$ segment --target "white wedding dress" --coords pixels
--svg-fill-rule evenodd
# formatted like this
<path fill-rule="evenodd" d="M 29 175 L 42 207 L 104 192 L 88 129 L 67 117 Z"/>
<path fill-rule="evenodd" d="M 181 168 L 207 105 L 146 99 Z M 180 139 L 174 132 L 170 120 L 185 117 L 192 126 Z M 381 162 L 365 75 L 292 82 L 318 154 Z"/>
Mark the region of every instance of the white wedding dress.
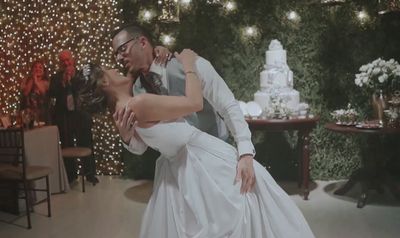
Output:
<path fill-rule="evenodd" d="M 240 183 L 235 183 L 236 168 L 238 155 L 235 148 L 221 140 L 203 132 L 183 121 L 159 123 L 149 128 L 137 128 L 136 131 L 147 145 L 161 152 L 162 156 L 157 161 L 153 192 L 145 212 L 142 222 L 140 238 L 305 238 L 314 237 L 306 221 L 301 212 L 287 194 L 281 189 L 263 166 L 254 160 L 254 166 L 256 181 L 253 191 L 244 195 L 240 193 Z"/>

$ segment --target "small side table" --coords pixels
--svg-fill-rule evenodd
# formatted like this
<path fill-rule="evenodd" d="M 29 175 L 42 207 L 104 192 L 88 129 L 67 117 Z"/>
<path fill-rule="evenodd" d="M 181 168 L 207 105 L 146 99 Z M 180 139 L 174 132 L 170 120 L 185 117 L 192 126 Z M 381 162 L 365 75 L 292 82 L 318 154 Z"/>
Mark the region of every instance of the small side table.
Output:
<path fill-rule="evenodd" d="M 293 131 L 298 131 L 299 135 L 298 138 L 298 148 L 300 148 L 300 152 L 298 160 L 299 162 L 299 173 L 298 186 L 301 187 L 302 186 L 304 190 L 304 200 L 308 200 L 309 190 L 309 172 L 310 136 L 310 132 L 315 128 L 318 121 L 319 121 L 319 117 L 312 117 L 314 118 L 294 119 L 246 119 L 249 125 L 250 131 L 260 130 L 272 132 Z"/>
<path fill-rule="evenodd" d="M 383 192 L 382 182 L 386 182 L 388 184 L 391 191 L 395 197 L 400 198 L 400 192 L 399 190 L 391 179 L 383 164 L 382 151 L 383 149 L 380 140 L 380 136 L 385 135 L 400 136 L 400 128 L 391 128 L 369 129 L 360 129 L 353 126 L 341 126 L 334 123 L 326 123 L 325 128 L 333 132 L 349 136 L 356 135 L 361 135 L 366 137 L 366 144 L 361 145 L 363 150 L 361 151 L 362 159 L 361 167 L 353 172 L 348 181 L 344 186 L 336 190 L 333 194 L 340 195 L 345 195 L 356 183 L 360 182 L 361 184 L 362 191 L 357 203 L 357 207 L 360 208 L 364 207 L 368 198 L 368 190 L 372 188 L 378 190 L 378 192 Z"/>

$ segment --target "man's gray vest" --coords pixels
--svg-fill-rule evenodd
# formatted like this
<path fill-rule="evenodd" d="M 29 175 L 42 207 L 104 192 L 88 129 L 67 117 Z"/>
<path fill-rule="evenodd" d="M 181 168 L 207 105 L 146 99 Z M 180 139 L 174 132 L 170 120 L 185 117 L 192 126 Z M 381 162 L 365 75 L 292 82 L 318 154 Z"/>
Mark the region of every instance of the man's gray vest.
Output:
<path fill-rule="evenodd" d="M 184 118 L 188 121 L 188 123 L 209 134 L 220 138 L 225 140 L 228 138 L 221 138 L 219 130 L 218 125 L 225 127 L 225 126 L 222 120 L 215 111 L 209 102 L 204 98 L 203 105 L 203 110 L 196 113 L 192 113 Z M 168 84 L 168 95 L 175 96 L 180 96 L 185 95 L 185 84 L 186 80 L 182 64 L 178 62 L 179 61 L 173 57 L 168 63 L 166 68 Z M 144 91 L 140 84 L 140 80 L 136 80 L 134 89 L 134 93 L 137 94 L 144 92 Z"/>

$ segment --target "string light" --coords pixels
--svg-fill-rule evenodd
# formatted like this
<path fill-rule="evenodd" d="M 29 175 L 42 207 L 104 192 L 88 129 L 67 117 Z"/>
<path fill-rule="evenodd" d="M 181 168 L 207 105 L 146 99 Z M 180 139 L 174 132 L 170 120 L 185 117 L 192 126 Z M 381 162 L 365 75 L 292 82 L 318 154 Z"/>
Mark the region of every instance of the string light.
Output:
<path fill-rule="evenodd" d="M 123 172 L 123 168 L 124 164 L 120 162 L 120 155 L 122 152 L 121 145 L 120 145 L 118 132 L 115 128 L 110 121 L 111 116 L 108 111 L 106 114 L 97 115 L 94 119 L 94 125 L 98 125 L 92 128 L 93 135 L 99 135 L 98 141 L 95 145 L 95 156 L 97 160 L 98 173 L 103 174 L 109 175 L 116 174 L 120 174 Z"/>
<path fill-rule="evenodd" d="M 150 22 L 154 17 L 156 15 L 153 10 L 144 9 L 139 12 L 139 20 L 143 22 Z"/>
<path fill-rule="evenodd" d="M 357 17 L 362 24 L 366 22 L 369 18 L 369 17 L 368 13 L 364 10 L 362 10 L 357 12 L 356 13 Z"/>
<path fill-rule="evenodd" d="M 9 114 L 19 109 L 20 101 L 20 82 L 28 76 L 32 62 L 41 58 L 45 63 L 51 77 L 56 71 L 58 64 L 58 53 L 64 49 L 69 49 L 73 52 L 78 67 L 86 62 L 99 62 L 110 67 L 114 66 L 114 61 L 112 57 L 108 32 L 112 31 L 119 22 L 117 18 L 119 11 L 117 7 L 118 1 L 114 0 L 73 0 L 63 3 L 56 1 L 31 1 L 3 0 L 0 19 L 0 44 L 3 48 L 0 52 L 0 114 Z M 94 150 L 98 165 L 97 174 L 119 174 L 123 171 L 119 153 L 121 152 L 118 134 L 113 126 L 109 116 L 94 117 L 93 129 L 95 145 Z M 104 163 L 105 158 L 109 159 L 107 167 Z"/>
<path fill-rule="evenodd" d="M 254 36 L 256 33 L 256 29 L 253 27 L 246 27 L 245 30 L 246 35 L 250 36 Z"/>
<path fill-rule="evenodd" d="M 236 9 L 236 3 L 232 1 L 227 1 L 224 5 L 224 9 L 225 7 L 226 11 L 230 12 Z"/>
<path fill-rule="evenodd" d="M 245 41 L 246 40 L 247 40 L 251 38 L 256 38 L 258 36 L 259 32 L 257 28 L 258 27 L 252 26 L 247 26 L 242 29 L 242 35 Z"/>
<path fill-rule="evenodd" d="M 174 44 L 175 40 L 176 39 L 172 36 L 168 34 L 161 34 L 161 37 L 160 38 L 163 44 L 167 46 L 172 46 Z"/>
<path fill-rule="evenodd" d="M 247 44 L 253 43 L 258 41 L 260 34 L 259 29 L 255 26 L 244 26 L 246 27 L 241 27 L 240 32 L 241 30 L 241 40 Z"/>
<path fill-rule="evenodd" d="M 150 20 L 152 17 L 152 15 L 150 11 L 145 11 L 144 14 L 144 19 L 146 20 Z"/>
<path fill-rule="evenodd" d="M 287 14 L 288 21 L 289 20 L 295 22 L 299 21 L 300 19 L 300 17 L 297 12 L 293 11 L 289 11 Z"/>

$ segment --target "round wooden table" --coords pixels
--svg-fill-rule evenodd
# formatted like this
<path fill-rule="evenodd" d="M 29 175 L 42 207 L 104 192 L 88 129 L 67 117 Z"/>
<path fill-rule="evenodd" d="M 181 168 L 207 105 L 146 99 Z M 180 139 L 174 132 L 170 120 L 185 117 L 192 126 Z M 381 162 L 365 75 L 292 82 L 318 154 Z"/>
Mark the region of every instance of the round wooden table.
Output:
<path fill-rule="evenodd" d="M 301 187 L 302 186 L 304 190 L 304 200 L 308 200 L 309 190 L 309 157 L 310 151 L 309 147 L 310 143 L 310 138 L 309 133 L 315 128 L 318 121 L 319 121 L 319 117 L 312 117 L 314 118 L 290 119 L 253 119 L 247 118 L 246 120 L 248 123 L 251 131 L 260 130 L 272 132 L 291 131 L 298 131 L 298 142 L 297 146 L 299 149 L 299 156 L 298 160 L 299 164 L 299 173 L 298 186 Z"/>
<path fill-rule="evenodd" d="M 362 148 L 361 155 L 361 167 L 352 173 L 349 180 L 345 185 L 334 192 L 336 195 L 343 195 L 349 191 L 356 183 L 360 182 L 361 184 L 362 191 L 357 203 L 357 207 L 360 208 L 364 207 L 368 198 L 368 190 L 372 188 L 378 190 L 378 192 L 383 192 L 382 183 L 384 181 L 396 198 L 400 198 L 400 192 L 395 182 L 391 179 L 390 175 L 385 167 L 385 160 L 383 151 L 387 150 L 381 140 L 381 136 L 400 136 L 400 128 L 390 128 L 386 127 L 373 129 L 358 128 L 354 126 L 345 126 L 337 125 L 334 123 L 326 123 L 325 128 L 333 132 L 349 136 L 358 135 L 365 137 L 367 143 L 361 143 L 360 146 Z"/>
<path fill-rule="evenodd" d="M 338 125 L 334 123 L 327 123 L 326 125 L 325 123 L 325 128 L 331 131 L 332 131 L 344 134 L 356 134 L 377 135 L 388 135 L 392 134 L 393 135 L 400 134 L 400 128 L 390 128 L 386 127 L 375 129 L 370 129 L 358 128 L 354 126 L 344 126 Z"/>

